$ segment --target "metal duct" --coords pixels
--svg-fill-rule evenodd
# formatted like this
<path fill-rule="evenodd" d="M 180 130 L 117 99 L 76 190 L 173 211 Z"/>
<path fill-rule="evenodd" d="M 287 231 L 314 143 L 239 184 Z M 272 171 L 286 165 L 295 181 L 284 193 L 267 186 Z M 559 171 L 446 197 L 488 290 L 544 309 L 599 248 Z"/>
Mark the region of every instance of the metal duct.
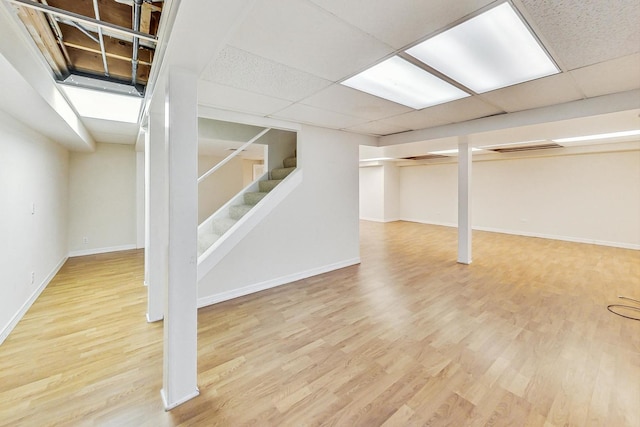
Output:
<path fill-rule="evenodd" d="M 98 27 L 99 42 L 102 58 L 105 76 L 109 78 L 109 72 L 108 68 L 106 52 L 105 48 L 103 35 L 102 28 Z M 95 16 L 96 20 L 100 20 L 100 17 L 98 5 L 98 0 L 93 0 L 93 4 Z"/>
<path fill-rule="evenodd" d="M 137 82 L 138 55 L 139 45 L 139 40 L 136 36 L 133 40 L 132 65 L 132 85 L 136 86 Z M 141 13 L 142 0 L 134 0 L 133 17 L 133 31 L 139 32 L 140 27 Z"/>

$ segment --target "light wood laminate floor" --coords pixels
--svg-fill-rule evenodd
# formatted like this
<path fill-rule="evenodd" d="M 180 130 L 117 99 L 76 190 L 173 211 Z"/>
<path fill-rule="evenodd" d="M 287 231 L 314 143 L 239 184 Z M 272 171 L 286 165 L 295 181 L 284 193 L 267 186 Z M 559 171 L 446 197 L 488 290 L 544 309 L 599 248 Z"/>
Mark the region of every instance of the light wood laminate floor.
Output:
<path fill-rule="evenodd" d="M 636 251 L 474 231 L 474 263 L 470 266 L 456 264 L 456 229 L 402 222 L 385 224 L 361 222 L 361 264 L 199 310 L 199 397 L 166 414 L 162 408 L 159 392 L 162 382 L 162 323 L 145 323 L 146 290 L 143 286 L 143 252 L 131 251 L 70 259 L 0 348 L 0 426 L 90 425 L 133 426 L 196 425 L 300 426 L 304 425 L 369 426 L 453 425 L 560 426 L 640 426 L 640 322 L 617 317 L 605 309 L 620 294 L 640 299 L 640 251 Z"/>

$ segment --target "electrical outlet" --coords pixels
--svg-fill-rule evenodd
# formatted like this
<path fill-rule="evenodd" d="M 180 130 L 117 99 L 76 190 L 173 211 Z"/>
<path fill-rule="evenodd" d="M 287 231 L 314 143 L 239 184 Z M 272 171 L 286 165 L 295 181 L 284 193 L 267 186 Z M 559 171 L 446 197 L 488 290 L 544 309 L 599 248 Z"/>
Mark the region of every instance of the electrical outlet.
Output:
<path fill-rule="evenodd" d="M 87 236 L 84 236 L 82 240 L 84 245 L 88 244 L 89 240 Z"/>
<path fill-rule="evenodd" d="M 34 284 L 35 280 L 35 273 L 33 270 L 31 273 L 31 284 Z"/>

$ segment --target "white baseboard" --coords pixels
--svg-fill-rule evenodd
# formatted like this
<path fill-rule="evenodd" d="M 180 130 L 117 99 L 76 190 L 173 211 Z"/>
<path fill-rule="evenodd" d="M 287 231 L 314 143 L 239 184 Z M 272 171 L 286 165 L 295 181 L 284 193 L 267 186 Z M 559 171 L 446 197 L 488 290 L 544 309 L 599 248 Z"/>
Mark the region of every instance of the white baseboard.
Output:
<path fill-rule="evenodd" d="M 0 346 L 22 318 L 50 282 L 55 276 L 63 265 L 67 261 L 68 257 L 64 257 L 50 272 L 43 280 L 37 288 L 28 299 L 11 319 L 7 325 L 0 330 Z"/>
<path fill-rule="evenodd" d="M 640 250 L 640 244 L 636 244 L 619 242 L 613 242 L 593 239 L 563 236 L 514 230 L 510 230 L 488 227 L 473 226 L 473 230 L 492 232 L 496 233 L 540 238 L 563 241 L 578 243 L 593 244 L 597 245 L 621 248 L 625 249 Z M 457 224 L 449 223 L 440 223 L 414 219 L 407 218 L 403 218 L 402 221 L 421 223 L 425 224 L 452 227 L 457 228 Z"/>
<path fill-rule="evenodd" d="M 208 296 L 202 297 L 198 299 L 198 307 L 200 308 L 236 298 L 258 292 L 276 287 L 307 278 L 354 265 L 360 264 L 360 257 L 347 260 L 289 275 L 251 285 L 236 289 Z"/>
<path fill-rule="evenodd" d="M 361 217 L 358 219 L 362 220 L 374 222 L 386 223 L 391 222 L 399 221 L 402 219 L 398 218 L 391 218 L 385 219 L 375 218 L 365 217 Z"/>
<path fill-rule="evenodd" d="M 98 248 L 82 250 L 70 251 L 69 257 L 73 257 L 91 255 L 112 252 L 128 250 L 136 249 L 136 244 L 127 244 L 129 245 L 124 245 L 109 247 Z"/>
<path fill-rule="evenodd" d="M 640 250 L 640 244 L 625 243 L 619 242 L 613 242 L 593 239 L 554 235 L 521 231 L 507 230 L 489 227 L 473 227 L 474 230 L 506 234 L 540 238 L 563 241 L 598 245 L 621 248 L 625 249 Z"/>
<path fill-rule="evenodd" d="M 161 389 L 161 396 L 163 403 L 165 411 L 169 411 L 186 402 L 198 396 L 200 393 L 197 387 L 196 390 L 188 395 L 173 403 L 169 404 L 167 400 L 166 394 L 164 389 Z"/>
<path fill-rule="evenodd" d="M 401 218 L 400 221 L 412 222 L 425 224 L 449 227 L 457 228 L 457 224 L 455 223 L 442 222 L 428 221 L 418 219 L 408 218 Z"/>

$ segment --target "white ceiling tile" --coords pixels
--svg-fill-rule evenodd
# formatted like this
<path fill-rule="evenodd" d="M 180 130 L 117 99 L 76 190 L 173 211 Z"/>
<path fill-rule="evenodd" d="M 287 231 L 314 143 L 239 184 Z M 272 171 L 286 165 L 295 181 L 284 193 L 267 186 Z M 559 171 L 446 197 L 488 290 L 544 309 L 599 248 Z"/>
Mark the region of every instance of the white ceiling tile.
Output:
<path fill-rule="evenodd" d="M 640 88 L 640 54 L 635 54 L 575 70 L 570 72 L 578 86 L 587 97 L 601 96 L 607 94 L 631 90 Z"/>
<path fill-rule="evenodd" d="M 370 122 L 350 127 L 343 129 L 345 130 L 358 133 L 364 133 L 372 135 L 376 135 L 380 136 L 393 134 L 411 130 L 410 128 L 406 127 L 402 127 L 389 124 L 382 123 L 377 121 Z"/>
<path fill-rule="evenodd" d="M 307 1 L 295 0 L 281 0 L 275 1 L 259 0 L 246 19 L 240 26 L 229 43 L 230 45 L 303 71 L 331 80 L 336 81 L 365 68 L 392 52 L 392 48 L 367 34 L 349 25 L 335 16 Z"/>
<path fill-rule="evenodd" d="M 201 76 L 201 79 L 211 82 L 286 100 L 295 101 L 306 97 L 330 85 L 331 82 L 313 75 L 235 48 L 228 46 L 208 65 Z"/>
<path fill-rule="evenodd" d="M 341 113 L 364 118 L 371 120 L 375 120 L 400 114 L 406 112 L 413 111 L 411 108 L 385 100 L 339 84 L 335 84 L 301 101 L 301 103 L 326 110 L 335 111 Z"/>
<path fill-rule="evenodd" d="M 477 97 L 469 97 L 463 99 L 416 111 L 381 120 L 379 122 L 405 128 L 409 128 L 414 130 L 427 128 L 451 123 L 464 121 L 501 113 L 503 111 L 495 107 L 484 102 Z"/>
<path fill-rule="evenodd" d="M 553 1 L 521 0 L 535 22 L 536 26 L 550 45 L 551 49 L 559 56 L 559 60 L 570 70 L 640 52 L 640 0 L 557 0 Z"/>
<path fill-rule="evenodd" d="M 365 119 L 351 116 L 321 109 L 301 104 L 294 104 L 271 116 L 278 118 L 325 127 L 336 129 L 347 128 L 368 121 Z"/>
<path fill-rule="evenodd" d="M 535 108 L 577 100 L 583 98 L 583 96 L 576 86 L 570 75 L 565 73 L 551 76 L 493 91 L 482 94 L 482 98 L 502 108 L 508 112 L 520 111 Z"/>
<path fill-rule="evenodd" d="M 438 30 L 488 4 L 494 0 L 459 0 L 455 1 L 445 0 L 420 1 L 414 0 L 311 0 L 318 5 L 397 49 L 402 48 Z"/>
<path fill-rule="evenodd" d="M 263 115 L 268 115 L 280 110 L 291 104 L 291 101 L 264 95 L 206 81 L 198 80 L 198 104 L 228 110 Z"/>

